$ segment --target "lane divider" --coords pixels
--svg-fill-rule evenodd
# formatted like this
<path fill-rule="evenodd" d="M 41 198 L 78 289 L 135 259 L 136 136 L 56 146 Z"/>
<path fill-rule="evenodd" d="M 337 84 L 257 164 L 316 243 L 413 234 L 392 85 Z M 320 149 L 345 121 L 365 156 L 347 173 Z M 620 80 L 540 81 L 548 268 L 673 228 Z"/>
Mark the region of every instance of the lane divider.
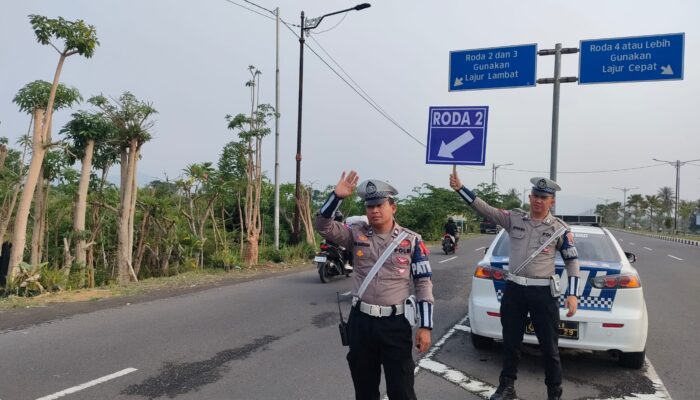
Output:
<path fill-rule="evenodd" d="M 85 389 L 108 381 L 128 374 L 138 370 L 135 368 L 127 368 L 109 375 L 104 376 L 82 384 L 77 386 L 72 387 L 56 393 L 36 399 L 37 400 L 52 400 L 60 398 L 66 395 L 78 392 Z"/>
<path fill-rule="evenodd" d="M 438 340 L 424 356 L 418 360 L 417 365 L 414 371 L 414 375 L 417 375 L 421 368 L 450 382 L 475 395 L 484 399 L 488 399 L 495 390 L 495 386 L 472 377 L 461 371 L 439 362 L 432 359 L 436 352 L 458 331 L 465 332 L 471 334 L 471 329 L 468 323 L 468 314 L 459 321 L 439 340 Z M 645 399 L 652 400 L 657 399 L 670 400 L 671 396 L 663 384 L 648 358 L 645 358 L 646 375 L 652 383 L 656 391 L 652 394 L 639 394 L 633 393 L 623 398 L 610 397 L 590 400 L 622 400 Z M 387 400 L 388 398 L 385 394 L 381 400 Z"/>
<path fill-rule="evenodd" d="M 646 249 L 650 251 L 654 250 L 648 247 L 644 247 L 644 249 Z"/>
<path fill-rule="evenodd" d="M 682 261 L 684 260 L 680 258 L 672 255 L 668 254 L 669 257 L 680 261 Z"/>
<path fill-rule="evenodd" d="M 439 263 L 443 263 L 448 261 L 453 260 L 459 257 L 455 256 L 438 262 Z"/>

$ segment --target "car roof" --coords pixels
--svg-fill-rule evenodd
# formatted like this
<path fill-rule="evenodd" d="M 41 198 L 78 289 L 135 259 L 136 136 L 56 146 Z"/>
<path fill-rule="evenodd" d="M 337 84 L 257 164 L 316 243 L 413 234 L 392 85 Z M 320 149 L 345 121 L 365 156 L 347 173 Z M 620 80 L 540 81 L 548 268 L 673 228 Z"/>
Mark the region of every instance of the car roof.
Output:
<path fill-rule="evenodd" d="M 570 226 L 572 232 L 584 233 L 595 234 L 605 234 L 605 231 L 600 227 L 593 226 L 587 225 L 569 225 L 569 228 Z"/>

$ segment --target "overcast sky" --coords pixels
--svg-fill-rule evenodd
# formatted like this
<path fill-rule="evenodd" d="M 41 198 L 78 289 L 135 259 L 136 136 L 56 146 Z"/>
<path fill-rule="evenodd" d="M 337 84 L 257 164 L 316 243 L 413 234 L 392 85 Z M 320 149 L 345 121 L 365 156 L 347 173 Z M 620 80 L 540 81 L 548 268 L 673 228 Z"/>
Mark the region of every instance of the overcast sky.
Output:
<path fill-rule="evenodd" d="M 522 193 L 533 175 L 549 175 L 552 105 L 552 84 L 526 88 L 447 92 L 449 51 L 536 43 L 539 49 L 579 46 L 579 40 L 676 33 L 685 33 L 684 79 L 675 81 L 586 85 L 562 84 L 559 135 L 558 181 L 563 188 L 556 211 L 577 214 L 606 201 L 621 201 L 624 193 L 611 187 L 639 187 L 627 193 L 654 194 L 661 186 L 675 187 L 675 167 L 664 165 L 621 172 L 579 173 L 653 166 L 655 158 L 672 161 L 700 159 L 700 80 L 697 75 L 700 50 L 700 1 L 439 1 L 375 0 L 369 9 L 324 19 L 307 43 L 330 63 L 317 42 L 398 124 L 424 144 L 427 138 L 429 106 L 489 106 L 486 167 L 459 168 L 464 183 L 471 187 L 491 180 L 491 164 L 514 163 L 498 170 L 497 183 L 501 189 L 514 188 Z M 223 116 L 249 110 L 249 93 L 245 87 L 249 64 L 262 70 L 261 101 L 275 105 L 275 22 L 223 0 L 3 0 L 0 6 L 0 134 L 13 142 L 27 131 L 28 115 L 20 113 L 11 98 L 27 83 L 37 79 L 52 80 L 58 56 L 51 47 L 37 44 L 28 20 L 29 13 L 83 20 L 96 27 L 100 44 L 91 60 L 76 55 L 67 60 L 60 81 L 79 90 L 85 98 L 101 93 L 116 97 L 127 89 L 159 110 L 151 141 L 144 145 L 138 182 L 177 177 L 188 163 L 217 161 L 223 145 L 235 138 Z M 425 182 L 447 188 L 450 166 L 425 164 L 425 148 L 373 109 L 307 49 L 305 53 L 302 181 L 319 188 L 335 183 L 343 169 L 356 169 L 362 178 L 377 178 L 392 182 L 403 195 Z M 299 40 L 282 24 L 280 34 L 281 93 L 280 148 L 281 182 L 294 182 L 297 116 Z M 282 19 L 297 25 L 301 9 L 311 18 L 356 5 L 346 0 L 255 1 L 270 10 L 280 6 Z M 681 167 L 681 199 L 700 199 L 700 161 Z M 263 163 L 269 177 L 274 177 L 274 135 L 265 138 Z M 578 54 L 562 57 L 562 76 L 578 76 Z M 553 57 L 537 57 L 537 77 L 553 76 Z M 54 127 L 65 125 L 73 109 L 55 113 Z M 232 1 L 253 8 L 242 0 Z"/>

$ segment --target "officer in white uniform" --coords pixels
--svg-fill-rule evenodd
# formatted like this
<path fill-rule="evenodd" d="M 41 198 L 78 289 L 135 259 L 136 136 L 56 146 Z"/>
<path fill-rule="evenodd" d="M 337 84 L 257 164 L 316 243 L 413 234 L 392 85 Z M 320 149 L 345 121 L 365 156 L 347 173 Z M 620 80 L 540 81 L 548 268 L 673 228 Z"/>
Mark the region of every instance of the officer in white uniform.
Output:
<path fill-rule="evenodd" d="M 503 329 L 503 368 L 499 378 L 499 385 L 491 400 L 516 399 L 514 382 L 517 378 L 517 368 L 528 312 L 531 317 L 540 346 L 545 367 L 545 382 L 547 386 L 548 400 L 559 400 L 562 394 L 561 382 L 562 376 L 558 347 L 559 317 L 558 297 L 553 297 L 550 290 L 550 279 L 555 273 L 555 252 L 559 250 L 565 263 L 569 279 L 565 297 L 568 310 L 567 317 L 575 315 L 578 302 L 579 270 L 578 257 L 572 234 L 564 222 L 550 213 L 550 209 L 554 204 L 556 191 L 560 190 L 559 184 L 549 179 L 541 177 L 532 178 L 533 187 L 529 197 L 531 208 L 530 213 L 498 209 L 490 206 L 464 187 L 458 177 L 455 169 L 450 177 L 450 185 L 478 213 L 494 221 L 505 229 L 510 237 L 509 270 L 514 270 L 541 247 L 561 227 L 567 228 L 564 234 L 544 248 L 533 260 L 516 275 L 509 273 L 501 303 L 501 321 Z"/>
<path fill-rule="evenodd" d="M 354 274 L 353 289 L 353 305 L 348 322 L 349 352 L 347 356 L 357 400 L 380 399 L 379 385 L 382 365 L 385 372 L 388 399 L 416 399 L 414 388 L 414 372 L 415 364 L 412 357 L 412 329 L 404 314 L 404 300 L 410 295 L 410 283 L 414 284 L 420 323 L 415 336 L 415 347 L 422 353 L 430 347 L 433 316 L 432 274 L 428 258 L 428 252 L 419 235 L 400 226 L 393 220 L 397 205 L 393 198 L 398 192 L 388 183 L 373 179 L 361 183 L 358 188 L 358 196 L 364 200 L 369 223 L 361 222 L 348 226 L 332 220 L 333 213 L 340 205 L 342 199 L 351 195 L 359 179 L 353 170 L 347 176 L 343 173 L 340 180 L 316 217 L 314 226 L 325 239 L 339 244 L 353 251 Z M 360 301 L 357 297 L 359 288 L 374 265 L 396 237 L 404 231 L 409 235 L 401 241 L 370 282 Z"/>

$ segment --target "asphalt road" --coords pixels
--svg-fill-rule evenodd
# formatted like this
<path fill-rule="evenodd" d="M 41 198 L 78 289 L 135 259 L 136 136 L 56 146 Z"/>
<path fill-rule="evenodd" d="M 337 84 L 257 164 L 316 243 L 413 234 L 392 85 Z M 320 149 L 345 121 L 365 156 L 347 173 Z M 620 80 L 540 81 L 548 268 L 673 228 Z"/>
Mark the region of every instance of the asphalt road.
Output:
<path fill-rule="evenodd" d="M 352 385 L 337 331 L 338 318 L 335 292 L 349 292 L 350 279 L 341 278 L 321 285 L 313 267 L 297 273 L 223 286 L 200 292 L 70 316 L 34 326 L 0 332 L 0 400 L 63 399 L 353 399 Z M 694 398 L 697 378 L 692 367 L 700 362 L 698 337 L 693 335 L 700 298 L 696 295 L 699 285 L 698 248 L 620 233 L 625 249 L 636 253 L 650 316 L 650 328 L 647 353 L 651 365 L 640 371 L 622 370 L 608 354 L 563 353 L 565 398 L 622 398 L 636 394 L 646 394 L 647 398 L 666 398 L 664 386 L 676 400 Z M 433 249 L 431 260 L 434 273 L 436 308 L 433 348 L 425 355 L 414 354 L 418 363 L 416 389 L 420 399 L 485 399 L 493 389 L 500 367 L 499 345 L 488 351 L 474 351 L 469 339 L 466 302 L 474 266 L 493 237 L 489 235 L 463 241 L 456 255 L 444 256 Z M 542 369 L 535 349 L 525 351 L 517 390 L 522 399 L 542 399 L 544 390 Z M 347 317 L 349 302 L 346 296 L 342 309 Z M 654 367 L 661 379 L 655 382 Z"/>

